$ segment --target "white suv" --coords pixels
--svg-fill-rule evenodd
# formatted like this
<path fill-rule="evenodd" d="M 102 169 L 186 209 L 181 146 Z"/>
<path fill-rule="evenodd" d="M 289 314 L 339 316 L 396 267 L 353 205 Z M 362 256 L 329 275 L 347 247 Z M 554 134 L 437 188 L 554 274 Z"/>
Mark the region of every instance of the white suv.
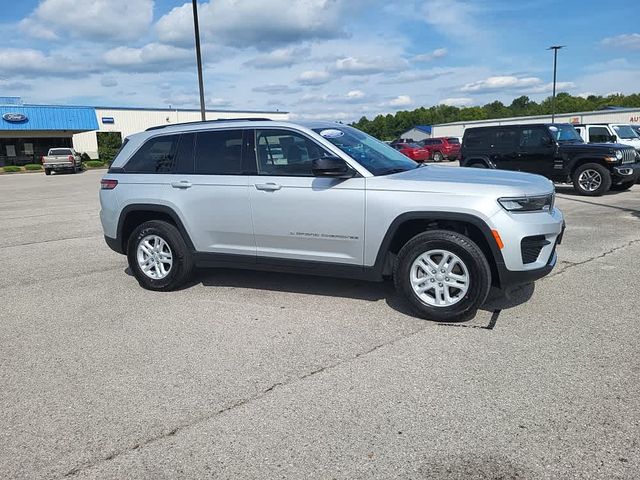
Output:
<path fill-rule="evenodd" d="M 333 122 L 293 123 L 260 119 L 202 122 L 153 128 L 128 138 L 101 183 L 101 219 L 107 243 L 114 250 L 128 256 L 129 266 L 144 289 L 173 290 L 188 278 L 194 266 L 211 267 L 219 266 L 347 277 L 379 281 L 392 275 L 397 286 L 422 317 L 443 321 L 470 318 L 486 298 L 491 284 L 501 287 L 530 282 L 549 273 L 556 263 L 556 245 L 560 242 L 564 226 L 563 215 L 554 205 L 554 184 L 540 176 L 514 172 L 419 165 L 387 145 L 354 128 Z"/>

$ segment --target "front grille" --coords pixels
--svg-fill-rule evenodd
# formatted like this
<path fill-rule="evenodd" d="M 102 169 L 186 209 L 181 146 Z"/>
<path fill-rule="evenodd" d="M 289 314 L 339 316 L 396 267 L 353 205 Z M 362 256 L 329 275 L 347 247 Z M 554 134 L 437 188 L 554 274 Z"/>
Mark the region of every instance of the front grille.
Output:
<path fill-rule="evenodd" d="M 523 238 L 521 242 L 521 251 L 523 264 L 534 263 L 538 258 L 543 247 L 551 243 L 546 239 L 544 235 L 537 235 Z"/>
<path fill-rule="evenodd" d="M 636 156 L 637 154 L 634 148 L 626 148 L 621 150 L 623 154 L 622 163 L 635 163 L 636 161 Z"/>

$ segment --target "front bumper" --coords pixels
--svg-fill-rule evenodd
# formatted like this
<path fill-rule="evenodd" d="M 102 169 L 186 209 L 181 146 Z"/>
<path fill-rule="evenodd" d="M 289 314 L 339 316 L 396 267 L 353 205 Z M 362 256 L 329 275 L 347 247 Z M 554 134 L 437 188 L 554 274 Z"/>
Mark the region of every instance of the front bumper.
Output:
<path fill-rule="evenodd" d="M 636 182 L 640 177 L 640 163 L 634 163 L 630 164 L 624 164 L 614 167 L 612 173 L 613 181 L 617 184 L 621 183 Z"/>

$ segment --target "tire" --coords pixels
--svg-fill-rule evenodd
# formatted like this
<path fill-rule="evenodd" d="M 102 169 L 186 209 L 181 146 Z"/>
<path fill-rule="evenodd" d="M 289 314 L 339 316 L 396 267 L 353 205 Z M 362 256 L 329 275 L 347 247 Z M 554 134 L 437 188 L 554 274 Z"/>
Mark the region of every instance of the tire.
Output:
<path fill-rule="evenodd" d="M 417 235 L 404 245 L 396 259 L 393 271 L 394 283 L 398 291 L 405 296 L 420 317 L 431 320 L 447 322 L 462 321 L 473 317 L 478 309 L 485 301 L 489 292 L 491 283 L 491 273 L 489 264 L 482 250 L 469 238 L 456 232 L 444 230 L 432 230 Z M 439 265 L 446 270 L 444 274 L 436 270 L 436 274 L 427 272 L 426 264 L 420 260 L 428 256 L 436 265 L 446 255 L 454 270 L 447 274 L 448 265 Z M 450 280 L 462 286 L 460 282 L 445 275 L 456 275 L 460 278 L 466 278 L 466 289 L 446 285 Z M 418 289 L 427 287 L 421 296 L 414 289 L 414 283 Z M 443 293 L 436 299 L 438 287 Z M 445 296 L 445 291 L 449 292 L 449 300 Z M 417 284 L 422 278 L 426 279 L 421 284 Z M 435 284 L 429 288 L 430 283 Z M 439 301 L 445 302 L 438 305 Z"/>
<path fill-rule="evenodd" d="M 469 165 L 470 168 L 479 168 L 486 169 L 488 168 L 486 164 L 482 162 L 474 162 Z"/>
<path fill-rule="evenodd" d="M 46 174 L 47 176 L 51 174 L 51 170 L 49 169 L 44 169 L 45 176 Z"/>
<path fill-rule="evenodd" d="M 434 151 L 433 158 L 434 162 L 442 162 L 444 158 L 441 152 L 437 151 L 435 153 Z"/>
<path fill-rule="evenodd" d="M 573 184 L 576 191 L 582 195 L 589 196 L 601 196 L 610 189 L 612 181 L 610 173 L 606 168 L 599 164 L 595 163 L 588 163 L 578 167 L 573 174 Z"/>
<path fill-rule="evenodd" d="M 625 191 L 629 189 L 633 186 L 635 182 L 625 182 L 627 183 L 623 183 L 611 186 L 610 189 L 616 191 Z"/>
<path fill-rule="evenodd" d="M 171 291 L 183 284 L 190 276 L 193 270 L 193 260 L 190 252 L 182 236 L 176 227 L 168 222 L 157 220 L 145 222 L 137 227 L 129 237 L 127 245 L 127 254 L 129 266 L 141 286 L 146 289 L 156 291 Z M 158 260 L 164 259 L 164 262 L 154 262 L 152 258 L 149 262 L 153 264 L 148 270 L 149 274 L 144 272 L 141 265 L 145 259 L 149 259 L 150 255 L 138 248 L 144 241 L 147 246 L 147 251 L 152 251 Z M 170 255 L 171 261 L 169 264 L 166 253 Z M 149 246 L 158 248 L 155 252 Z M 157 254 L 164 252 L 164 256 Z"/>

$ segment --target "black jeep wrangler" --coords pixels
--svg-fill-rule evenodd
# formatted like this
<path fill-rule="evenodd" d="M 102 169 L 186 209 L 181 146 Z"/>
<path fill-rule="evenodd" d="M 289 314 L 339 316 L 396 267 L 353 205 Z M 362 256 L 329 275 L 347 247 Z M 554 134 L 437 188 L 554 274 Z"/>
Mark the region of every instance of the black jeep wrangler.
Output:
<path fill-rule="evenodd" d="M 466 167 L 503 169 L 520 171 L 542 175 L 555 182 L 573 184 L 576 191 L 583 195 L 596 196 L 602 195 L 610 189 L 625 190 L 631 187 L 640 176 L 640 164 L 634 147 L 617 144 L 586 144 L 571 124 L 521 124 L 470 128 L 465 129 L 461 151 L 460 165 Z"/>

